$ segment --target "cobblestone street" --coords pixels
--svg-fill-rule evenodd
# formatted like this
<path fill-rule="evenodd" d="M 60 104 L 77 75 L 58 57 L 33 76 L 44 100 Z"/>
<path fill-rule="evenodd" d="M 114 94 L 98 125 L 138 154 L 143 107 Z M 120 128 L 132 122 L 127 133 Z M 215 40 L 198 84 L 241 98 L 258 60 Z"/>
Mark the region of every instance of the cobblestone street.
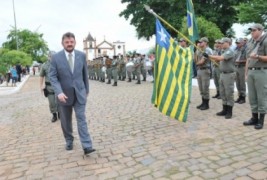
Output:
<path fill-rule="evenodd" d="M 87 112 L 88 125 L 96 152 L 88 157 L 84 157 L 78 136 L 75 117 L 73 121 L 74 128 L 74 149 L 70 151 L 65 151 L 65 143 L 59 121 L 51 123 L 51 115 L 48 108 L 48 101 L 41 93 L 39 89 L 39 77 L 31 76 L 19 92 L 15 94 L 0 96 L 0 179 L 83 179 L 87 180 L 110 179 L 122 180 L 135 179 L 146 180 L 163 179 L 182 179 L 195 180 L 208 179 L 231 180 L 267 179 L 267 122 L 262 130 L 254 130 L 254 127 L 244 127 L 242 122 L 251 118 L 248 100 L 246 104 L 235 104 L 232 119 L 225 119 L 214 114 L 222 109 L 221 100 L 210 99 L 210 110 L 202 111 L 195 108 L 201 101 L 197 87 L 193 87 L 188 122 L 184 123 L 174 120 L 161 114 L 150 102 L 153 84 L 149 81 L 136 86 L 135 81 L 131 83 L 118 81 L 118 88 L 96 81 L 90 80 L 90 93 L 88 97 Z M 211 96 L 215 95 L 215 90 L 211 90 Z"/>

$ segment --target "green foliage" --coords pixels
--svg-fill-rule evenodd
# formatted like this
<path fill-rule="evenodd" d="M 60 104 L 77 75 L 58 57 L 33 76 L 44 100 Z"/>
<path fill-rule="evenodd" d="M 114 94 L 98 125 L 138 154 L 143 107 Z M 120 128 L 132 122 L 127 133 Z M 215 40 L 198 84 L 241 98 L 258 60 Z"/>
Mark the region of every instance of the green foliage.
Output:
<path fill-rule="evenodd" d="M 43 34 L 40 34 L 36 32 L 32 32 L 26 29 L 23 30 L 19 30 L 17 31 L 18 43 L 19 50 L 26 53 L 30 55 L 32 59 L 39 62 L 43 62 L 44 58 L 46 55 L 48 51 L 48 47 L 46 42 L 45 42 L 43 38 Z M 7 41 L 3 43 L 3 47 L 10 50 L 16 50 L 16 35 L 15 30 L 11 30 L 8 36 L 7 37 Z"/>
<path fill-rule="evenodd" d="M 203 17 L 199 17 L 195 20 L 197 20 L 199 36 L 200 38 L 203 37 L 207 37 L 209 39 L 209 43 L 212 48 L 216 39 L 219 39 L 223 37 L 224 36 L 223 34 L 217 25 L 209 21 L 208 21 Z M 180 32 L 188 37 L 188 31 L 186 22 L 187 22 L 186 18 L 184 18 L 183 21 L 182 28 L 181 26 Z M 180 36 L 179 38 L 181 38 Z"/>
<path fill-rule="evenodd" d="M 127 8 L 118 14 L 126 19 L 130 19 L 130 24 L 136 26 L 137 36 L 139 38 L 143 38 L 150 39 L 155 32 L 155 17 L 145 10 L 143 6 L 145 4 L 149 5 L 156 13 L 172 25 L 175 29 L 180 29 L 184 17 L 186 17 L 186 0 L 167 0 L 163 1 L 155 0 L 121 0 L 122 3 L 127 3 Z M 245 3 L 251 0 L 207 0 L 193 0 L 196 17 L 201 16 L 217 25 L 223 34 L 226 34 L 227 30 L 237 21 L 237 11 L 234 7 L 241 3 Z M 172 36 L 176 36 L 176 33 L 171 30 L 166 28 Z"/>
<path fill-rule="evenodd" d="M 238 16 L 239 22 L 243 24 L 248 23 L 259 23 L 265 25 L 266 28 L 267 26 L 267 13 L 266 9 L 267 5 L 267 1 L 265 0 L 252 0 L 251 3 L 242 3 L 238 6 L 236 6 L 236 9 L 239 11 Z"/>
<path fill-rule="evenodd" d="M 17 64 L 21 64 L 23 66 L 30 65 L 32 64 L 32 60 L 31 56 L 21 51 L 14 50 L 0 49 L 0 74 L 1 74 L 5 75 L 9 68 L 10 67 Z"/>

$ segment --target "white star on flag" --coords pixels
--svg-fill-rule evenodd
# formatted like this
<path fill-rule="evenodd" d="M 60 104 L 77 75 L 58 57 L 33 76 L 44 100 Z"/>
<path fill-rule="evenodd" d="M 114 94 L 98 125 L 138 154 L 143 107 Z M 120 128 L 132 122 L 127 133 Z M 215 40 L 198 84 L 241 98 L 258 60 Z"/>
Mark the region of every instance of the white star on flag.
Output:
<path fill-rule="evenodd" d="M 160 41 L 164 41 L 162 42 L 166 43 L 166 38 L 167 36 L 164 32 L 162 28 L 161 29 L 161 30 L 157 32 L 160 34 Z"/>

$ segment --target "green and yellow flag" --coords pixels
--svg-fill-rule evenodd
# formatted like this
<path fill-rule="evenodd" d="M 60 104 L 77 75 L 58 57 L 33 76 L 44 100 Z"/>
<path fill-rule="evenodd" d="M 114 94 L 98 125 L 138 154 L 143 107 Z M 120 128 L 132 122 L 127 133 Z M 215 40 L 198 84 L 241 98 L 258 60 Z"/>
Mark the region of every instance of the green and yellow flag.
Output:
<path fill-rule="evenodd" d="M 156 20 L 156 58 L 154 64 L 154 84 L 152 98 L 152 102 L 157 108 L 158 106 L 159 111 L 166 115 L 176 119 L 180 121 L 185 122 L 187 119 L 189 102 L 191 94 L 192 80 L 192 48 L 183 48 L 177 44 L 161 24 L 157 18 Z"/>
<path fill-rule="evenodd" d="M 190 39 L 194 44 L 195 42 L 195 41 L 199 39 L 198 30 L 196 21 L 195 16 L 193 4 L 192 0 L 187 0 L 187 21 L 188 31 Z"/>

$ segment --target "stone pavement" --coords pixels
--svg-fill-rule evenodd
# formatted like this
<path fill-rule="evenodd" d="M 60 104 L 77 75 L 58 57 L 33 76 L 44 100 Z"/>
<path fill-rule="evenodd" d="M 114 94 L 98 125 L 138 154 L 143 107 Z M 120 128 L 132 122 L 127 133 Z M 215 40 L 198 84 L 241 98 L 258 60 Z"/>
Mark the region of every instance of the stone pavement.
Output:
<path fill-rule="evenodd" d="M 267 125 L 261 130 L 256 130 L 252 127 L 243 127 L 242 122 L 250 117 L 250 112 L 248 103 L 241 105 L 235 105 L 233 112 L 233 118 L 227 120 L 222 117 L 218 117 L 214 114 L 221 110 L 221 100 L 210 99 L 210 109 L 206 111 L 200 111 L 194 107 L 200 103 L 198 89 L 193 86 L 188 122 L 182 123 L 162 115 L 150 102 L 152 90 L 152 83 L 146 82 L 140 85 L 119 81 L 117 87 L 94 81 L 90 81 L 90 94 L 88 98 L 87 112 L 88 124 L 93 140 L 94 147 L 97 151 L 88 157 L 84 157 L 78 137 L 75 119 L 73 123 L 75 139 L 74 150 L 68 152 L 64 148 L 64 142 L 59 120 L 55 123 L 50 122 L 51 116 L 48 109 L 48 100 L 44 98 L 39 90 L 39 78 L 31 76 L 19 92 L 15 94 L 0 96 L 0 179 L 83 179 L 87 180 L 108 179 L 124 180 L 131 179 L 149 180 L 153 179 L 187 179 L 191 180 L 210 179 L 220 179 L 225 180 L 234 179 L 238 180 L 259 179 L 267 179 Z M 214 95 L 216 91 L 212 90 L 210 94 Z"/>

